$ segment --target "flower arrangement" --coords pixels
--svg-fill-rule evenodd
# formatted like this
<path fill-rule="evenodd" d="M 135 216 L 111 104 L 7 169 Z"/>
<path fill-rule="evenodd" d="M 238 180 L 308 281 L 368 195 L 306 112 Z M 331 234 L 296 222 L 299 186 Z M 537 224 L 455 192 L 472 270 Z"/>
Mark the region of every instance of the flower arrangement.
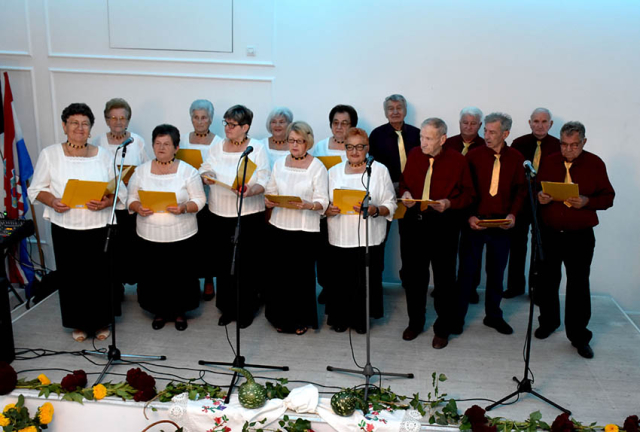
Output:
<path fill-rule="evenodd" d="M 35 416 L 31 418 L 28 410 L 24 405 L 24 397 L 20 395 L 16 404 L 9 404 L 4 407 L 2 414 L 0 414 L 0 425 L 3 431 L 9 432 L 13 431 L 20 432 L 39 432 L 48 428 L 48 424 L 52 422 L 54 409 L 51 403 L 47 402 L 39 407 Z"/>

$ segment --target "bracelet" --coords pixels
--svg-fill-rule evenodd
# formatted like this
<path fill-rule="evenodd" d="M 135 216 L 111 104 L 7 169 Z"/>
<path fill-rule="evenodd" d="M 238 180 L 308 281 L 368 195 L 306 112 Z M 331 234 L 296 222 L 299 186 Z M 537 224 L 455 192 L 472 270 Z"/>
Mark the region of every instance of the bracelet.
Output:
<path fill-rule="evenodd" d="M 370 216 L 374 217 L 372 218 L 377 218 L 379 215 L 379 207 L 376 207 L 376 212 Z"/>

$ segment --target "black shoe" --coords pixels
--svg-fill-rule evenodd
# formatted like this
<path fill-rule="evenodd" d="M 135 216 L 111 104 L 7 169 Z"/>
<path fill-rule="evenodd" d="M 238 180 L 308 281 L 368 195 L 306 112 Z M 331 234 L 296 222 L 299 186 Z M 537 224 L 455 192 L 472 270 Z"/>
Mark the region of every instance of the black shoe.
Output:
<path fill-rule="evenodd" d="M 402 337 L 402 339 L 406 341 L 410 341 L 416 339 L 421 332 L 413 330 L 411 327 L 407 327 L 404 331 Z"/>
<path fill-rule="evenodd" d="M 507 290 L 503 292 L 502 297 L 505 299 L 509 299 L 517 297 L 524 294 L 524 290 L 508 289 Z"/>
<path fill-rule="evenodd" d="M 242 320 L 239 325 L 239 326 L 241 329 L 245 329 L 249 327 L 253 322 L 253 318 L 248 318 L 250 319 Z"/>
<path fill-rule="evenodd" d="M 345 326 L 336 325 L 332 327 L 333 330 L 338 333 L 342 333 L 346 331 L 347 329 L 347 327 Z"/>
<path fill-rule="evenodd" d="M 220 326 L 225 326 L 232 322 L 234 319 L 231 317 L 227 315 L 223 314 L 219 319 L 218 324 Z"/>
<path fill-rule="evenodd" d="M 572 344 L 577 350 L 579 355 L 583 357 L 583 358 L 590 359 L 594 358 L 594 353 L 592 349 L 588 343 L 580 345 L 579 345 L 572 343 Z"/>
<path fill-rule="evenodd" d="M 537 339 L 544 339 L 548 338 L 551 334 L 555 332 L 555 328 L 553 329 L 547 328 L 540 326 L 535 330 L 534 335 Z"/>
<path fill-rule="evenodd" d="M 152 327 L 154 330 L 158 330 L 163 328 L 165 326 L 166 322 L 167 321 L 163 318 L 158 316 L 156 316 L 152 322 Z"/>
<path fill-rule="evenodd" d="M 175 326 L 176 330 L 181 331 L 183 331 L 187 329 L 188 325 L 186 318 L 182 317 L 178 317 L 175 322 Z"/>
<path fill-rule="evenodd" d="M 448 344 L 448 338 L 446 337 L 440 337 L 436 335 L 435 335 L 432 342 L 432 347 L 435 349 L 441 349 L 445 348 Z"/>
<path fill-rule="evenodd" d="M 324 288 L 323 288 L 318 296 L 317 300 L 318 304 L 325 304 L 326 302 L 326 293 Z"/>
<path fill-rule="evenodd" d="M 354 329 L 357 334 L 366 334 L 366 328 L 363 328 L 357 327 L 355 328 Z"/>
<path fill-rule="evenodd" d="M 205 282 L 204 286 L 203 299 L 205 301 L 211 301 L 215 296 L 215 291 L 213 282 Z"/>
<path fill-rule="evenodd" d="M 478 304 L 479 302 L 479 296 L 477 292 L 475 290 L 471 292 L 469 300 L 469 303 L 474 304 Z"/>
<path fill-rule="evenodd" d="M 490 319 L 486 316 L 483 321 L 484 325 L 493 328 L 502 334 L 509 335 L 513 333 L 513 329 L 503 318 L 495 319 Z"/>

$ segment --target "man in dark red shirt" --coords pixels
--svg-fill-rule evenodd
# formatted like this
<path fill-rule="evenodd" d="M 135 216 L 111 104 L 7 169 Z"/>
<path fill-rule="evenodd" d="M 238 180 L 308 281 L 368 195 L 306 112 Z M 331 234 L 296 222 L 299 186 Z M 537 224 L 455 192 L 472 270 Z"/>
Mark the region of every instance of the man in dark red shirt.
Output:
<path fill-rule="evenodd" d="M 538 182 L 545 181 L 575 183 L 579 185 L 579 196 L 570 198 L 566 202 L 553 201 L 551 196 L 541 191 L 538 196 L 542 221 L 541 234 L 544 257 L 541 279 L 537 295 L 540 308 L 539 327 L 534 334 L 538 339 L 545 339 L 560 326 L 559 288 L 562 276 L 561 267 L 564 262 L 566 273 L 565 329 L 567 336 L 582 357 L 593 358 L 594 354 L 589 344 L 593 333 L 587 329 L 591 314 L 589 274 L 595 246 L 593 227 L 599 223 L 596 211 L 607 209 L 613 205 L 615 193 L 608 177 L 605 164 L 598 156 L 583 150 L 586 142 L 584 126 L 579 122 L 569 122 L 562 126 L 560 134 L 560 152 L 546 157 L 537 177 Z"/>
<path fill-rule="evenodd" d="M 508 230 L 513 228 L 526 196 L 524 169 L 523 165 L 524 159 L 518 151 L 507 146 L 505 140 L 510 132 L 512 120 L 509 115 L 501 113 L 492 113 L 485 118 L 484 138 L 487 146 L 472 150 L 466 155 L 478 199 L 471 207 L 468 225 L 463 234 L 467 239 L 461 243 L 461 268 L 458 282 L 460 307 L 456 331 L 460 331 L 467 313 L 470 294 L 473 288 L 474 277 L 481 263 L 483 248 L 487 245 L 486 258 L 486 270 L 485 313 L 484 324 L 495 329 L 502 334 L 510 334 L 514 331 L 504 319 L 500 305 L 502 297 L 504 271 L 507 265 L 510 237 Z M 482 220 L 499 219 L 507 221 L 499 227 L 486 228 Z"/>
<path fill-rule="evenodd" d="M 434 299 L 437 316 L 434 326 L 433 348 L 440 349 L 446 347 L 456 309 L 455 296 L 456 257 L 460 225 L 461 211 L 472 203 L 475 192 L 465 157 L 454 150 L 443 148 L 446 138 L 447 126 L 440 118 L 429 118 L 423 122 L 420 134 L 420 148 L 415 148 L 410 152 L 400 183 L 400 191 L 407 210 L 400 235 L 407 252 L 403 260 L 404 281 L 409 319 L 409 324 L 403 333 L 403 340 L 413 340 L 422 332 L 425 322 L 427 292 L 430 278 L 429 265 L 433 267 L 434 281 L 438 294 Z M 408 199 L 430 200 L 431 204 L 416 202 Z"/>
<path fill-rule="evenodd" d="M 548 133 L 553 124 L 550 111 L 545 108 L 537 108 L 532 112 L 529 123 L 532 133 L 520 137 L 514 140 L 511 147 L 519 151 L 525 159 L 531 162 L 535 170 L 539 171 L 545 157 L 549 155 L 560 151 L 559 140 Z M 511 241 L 509 257 L 507 284 L 507 289 L 503 294 L 503 298 L 512 298 L 524 294 L 526 284 L 525 273 L 528 239 L 531 223 L 531 211 L 530 200 L 526 199 L 521 213 L 515 226 L 511 231 Z M 531 271 L 528 278 L 531 279 Z"/>
<path fill-rule="evenodd" d="M 482 111 L 478 107 L 469 106 L 464 108 L 460 111 L 460 117 L 459 122 L 460 134 L 447 138 L 443 148 L 455 150 L 465 156 L 469 151 L 486 145 L 484 140 L 478 133 L 482 125 L 483 117 Z M 470 303 L 475 304 L 479 303 L 479 296 L 477 292 L 477 288 L 481 280 L 481 267 L 479 267 L 475 276 L 474 283 L 474 287 L 470 295 Z"/>

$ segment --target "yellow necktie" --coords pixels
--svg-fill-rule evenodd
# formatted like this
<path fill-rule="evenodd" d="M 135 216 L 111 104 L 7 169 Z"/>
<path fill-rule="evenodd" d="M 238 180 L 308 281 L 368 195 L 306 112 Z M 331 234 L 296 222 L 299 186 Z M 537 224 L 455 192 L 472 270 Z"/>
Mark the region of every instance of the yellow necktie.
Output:
<path fill-rule="evenodd" d="M 572 162 L 566 162 L 565 160 L 564 164 L 566 168 L 566 174 L 565 178 L 564 183 L 573 183 L 572 180 L 570 173 L 570 171 L 569 171 L 572 165 Z"/>
<path fill-rule="evenodd" d="M 407 159 L 406 154 L 404 143 L 401 131 L 395 131 L 398 135 L 398 147 L 400 159 L 401 167 L 401 172 L 403 172 L 404 171 Z"/>
<path fill-rule="evenodd" d="M 500 154 L 495 154 L 495 159 L 493 167 L 490 188 L 489 192 L 491 196 L 496 196 L 498 192 L 499 181 L 500 169 Z"/>
<path fill-rule="evenodd" d="M 423 200 L 429 200 L 430 192 L 430 187 L 433 169 L 434 158 L 429 158 L 429 162 L 430 164 L 426 174 L 425 180 L 422 197 Z"/>
<path fill-rule="evenodd" d="M 463 145 L 464 147 L 461 153 L 463 154 L 461 155 L 466 155 L 468 153 L 470 145 L 472 144 L 472 142 L 468 143 L 467 142 L 463 142 Z"/>
<path fill-rule="evenodd" d="M 533 160 L 533 166 L 536 171 L 538 171 L 541 157 L 541 141 L 537 140 L 537 146 L 535 152 Z"/>

